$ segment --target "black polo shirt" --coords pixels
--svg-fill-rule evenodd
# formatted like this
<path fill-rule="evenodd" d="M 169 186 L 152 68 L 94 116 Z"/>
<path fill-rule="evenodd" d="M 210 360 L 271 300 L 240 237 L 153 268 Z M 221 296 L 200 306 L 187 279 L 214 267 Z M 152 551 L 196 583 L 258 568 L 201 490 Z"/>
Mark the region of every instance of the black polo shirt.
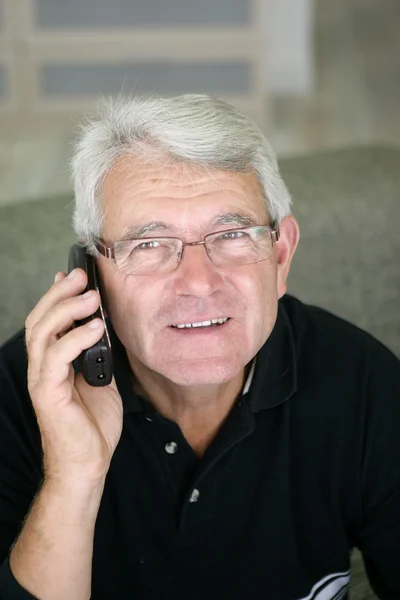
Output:
<path fill-rule="evenodd" d="M 200 599 L 338 600 L 347 597 L 350 550 L 356 545 L 362 550 L 372 585 L 382 600 L 400 599 L 400 361 L 387 349 L 367 333 L 321 309 L 305 305 L 288 294 L 279 301 L 278 319 L 271 335 L 258 354 L 249 391 L 240 396 L 202 460 L 198 459 L 175 423 L 164 418 L 133 392 L 128 361 L 120 342 L 113 336 L 117 384 L 122 396 L 124 408 L 123 431 L 108 473 L 95 529 L 91 600 Z M 0 597 L 4 600 L 26 600 L 33 597 L 19 586 L 9 570 L 8 555 L 42 478 L 40 438 L 26 387 L 26 361 L 23 338 L 19 334 L 2 348 L 0 362 L 0 557 Z"/>

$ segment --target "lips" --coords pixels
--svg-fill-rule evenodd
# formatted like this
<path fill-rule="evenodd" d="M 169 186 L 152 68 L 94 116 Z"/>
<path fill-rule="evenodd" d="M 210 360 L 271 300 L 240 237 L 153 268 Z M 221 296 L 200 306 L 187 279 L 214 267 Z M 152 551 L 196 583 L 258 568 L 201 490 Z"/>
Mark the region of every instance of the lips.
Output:
<path fill-rule="evenodd" d="M 207 335 L 211 335 L 220 331 L 224 330 L 229 327 L 232 318 L 227 318 L 225 322 L 221 324 L 220 323 L 203 326 L 192 327 L 180 326 L 169 326 L 167 329 L 172 332 L 179 334 L 185 337 L 185 334 L 189 336 L 194 335 L 200 335 L 202 334 Z"/>
<path fill-rule="evenodd" d="M 174 328 L 183 329 L 198 328 L 214 326 L 222 325 L 230 318 L 226 317 L 218 318 L 209 319 L 201 321 L 187 321 L 178 324 L 170 325 L 170 327 Z"/>

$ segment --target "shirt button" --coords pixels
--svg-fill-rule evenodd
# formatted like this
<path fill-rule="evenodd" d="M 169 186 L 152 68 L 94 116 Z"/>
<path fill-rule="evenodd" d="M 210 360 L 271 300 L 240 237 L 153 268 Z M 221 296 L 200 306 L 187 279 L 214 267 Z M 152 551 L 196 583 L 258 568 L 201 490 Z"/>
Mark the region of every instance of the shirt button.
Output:
<path fill-rule="evenodd" d="M 177 444 L 174 442 L 168 442 L 165 446 L 165 450 L 168 454 L 172 454 L 171 455 L 176 453 L 178 448 Z"/>
<path fill-rule="evenodd" d="M 194 489 L 192 492 L 191 496 L 189 500 L 190 504 L 191 503 L 197 502 L 200 495 L 200 493 L 198 489 Z"/>

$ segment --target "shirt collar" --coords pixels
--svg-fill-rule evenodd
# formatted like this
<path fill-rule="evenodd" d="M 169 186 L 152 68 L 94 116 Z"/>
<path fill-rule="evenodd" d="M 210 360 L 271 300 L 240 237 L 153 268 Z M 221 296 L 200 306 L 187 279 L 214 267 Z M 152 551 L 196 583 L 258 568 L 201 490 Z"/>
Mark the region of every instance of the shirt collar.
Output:
<path fill-rule="evenodd" d="M 247 377 L 246 382 L 243 388 L 242 395 L 243 395 L 247 394 L 250 388 L 253 379 L 255 367 L 256 360 L 255 356 L 252 361 L 252 363 L 250 371 Z"/>
<path fill-rule="evenodd" d="M 261 410 L 274 407 L 288 400 L 297 391 L 297 364 L 296 351 L 292 326 L 283 303 L 278 302 L 278 311 L 275 325 L 269 337 L 255 357 L 254 371 L 251 383 L 247 392 L 250 409 L 255 413 Z"/>
<path fill-rule="evenodd" d="M 292 329 L 290 322 L 283 305 L 278 301 L 278 313 L 274 327 L 268 339 L 259 351 L 253 360 L 252 366 L 243 389 L 242 395 L 247 395 L 250 408 L 253 413 L 280 404 L 287 400 L 297 389 L 297 376 L 295 348 Z M 113 354 L 114 373 L 117 386 L 122 398 L 124 414 L 143 411 L 146 403 L 133 391 L 132 373 L 126 352 L 122 344 L 116 335 L 108 319 L 107 321 Z"/>

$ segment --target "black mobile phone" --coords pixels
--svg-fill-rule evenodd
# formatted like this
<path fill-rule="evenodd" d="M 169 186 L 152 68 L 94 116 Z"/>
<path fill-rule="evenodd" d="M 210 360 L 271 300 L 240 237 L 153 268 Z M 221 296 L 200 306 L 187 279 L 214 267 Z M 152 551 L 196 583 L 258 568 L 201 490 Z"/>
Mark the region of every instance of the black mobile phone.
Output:
<path fill-rule="evenodd" d="M 74 327 L 83 325 L 96 318 L 102 318 L 104 325 L 104 333 L 101 339 L 91 347 L 83 351 L 76 361 L 75 368 L 82 373 L 84 378 L 89 385 L 94 386 L 104 386 L 110 384 L 113 374 L 112 356 L 110 339 L 101 301 L 99 309 L 92 315 L 84 319 L 75 322 Z M 88 283 L 84 292 L 94 289 L 100 293 L 97 271 L 95 261 L 92 256 L 87 253 L 85 248 L 78 244 L 74 244 L 70 249 L 68 265 L 68 273 L 78 267 L 86 271 L 88 279 Z"/>

